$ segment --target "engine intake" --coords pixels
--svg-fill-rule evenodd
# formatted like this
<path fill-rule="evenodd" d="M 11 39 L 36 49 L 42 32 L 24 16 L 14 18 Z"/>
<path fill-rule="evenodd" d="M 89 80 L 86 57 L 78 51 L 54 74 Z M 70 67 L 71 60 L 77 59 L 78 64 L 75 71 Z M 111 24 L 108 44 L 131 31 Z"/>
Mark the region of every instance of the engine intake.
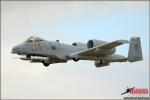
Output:
<path fill-rule="evenodd" d="M 92 48 L 96 46 L 106 44 L 107 42 L 99 40 L 93 39 L 91 41 L 90 39 L 87 43 L 87 46 L 88 48 Z"/>
<path fill-rule="evenodd" d="M 94 50 L 95 54 L 104 55 L 109 55 L 115 53 L 116 49 L 116 48 L 109 49 L 97 48 L 96 48 L 95 52 Z M 101 45 L 103 45 L 109 43 L 104 41 L 93 39 L 91 41 L 90 39 L 87 43 L 87 48 L 91 48 Z"/>

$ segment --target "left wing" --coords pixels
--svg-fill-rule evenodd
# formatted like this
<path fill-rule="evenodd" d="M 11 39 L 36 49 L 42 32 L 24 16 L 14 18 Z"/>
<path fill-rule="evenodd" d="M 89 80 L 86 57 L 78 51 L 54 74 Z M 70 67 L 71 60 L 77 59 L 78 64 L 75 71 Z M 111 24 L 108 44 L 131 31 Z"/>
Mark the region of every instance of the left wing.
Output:
<path fill-rule="evenodd" d="M 70 57 L 75 57 L 81 55 L 87 55 L 93 52 L 95 52 L 96 49 L 102 49 L 109 50 L 118 46 L 126 43 L 131 43 L 127 40 L 117 40 L 115 41 L 101 45 L 99 45 L 95 47 L 85 50 L 77 52 L 70 54 Z"/>

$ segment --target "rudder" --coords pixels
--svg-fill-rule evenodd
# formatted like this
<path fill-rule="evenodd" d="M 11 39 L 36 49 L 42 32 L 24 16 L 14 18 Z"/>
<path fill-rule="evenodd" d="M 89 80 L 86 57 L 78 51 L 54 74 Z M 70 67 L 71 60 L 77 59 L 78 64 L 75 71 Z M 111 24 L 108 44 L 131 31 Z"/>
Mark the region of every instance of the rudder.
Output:
<path fill-rule="evenodd" d="M 141 45 L 140 37 L 132 37 L 130 40 L 129 50 L 128 55 L 128 61 L 130 62 L 134 62 L 143 60 L 142 52 Z"/>

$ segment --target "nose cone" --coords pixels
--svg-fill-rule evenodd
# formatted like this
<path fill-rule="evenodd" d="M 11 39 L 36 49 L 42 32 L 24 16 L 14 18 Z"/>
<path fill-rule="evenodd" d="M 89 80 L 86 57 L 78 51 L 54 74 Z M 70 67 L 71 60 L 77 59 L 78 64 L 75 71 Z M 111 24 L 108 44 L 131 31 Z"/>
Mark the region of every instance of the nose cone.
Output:
<path fill-rule="evenodd" d="M 14 48 L 13 46 L 11 53 L 15 54 L 19 54 L 20 53 L 19 46 L 15 46 Z"/>

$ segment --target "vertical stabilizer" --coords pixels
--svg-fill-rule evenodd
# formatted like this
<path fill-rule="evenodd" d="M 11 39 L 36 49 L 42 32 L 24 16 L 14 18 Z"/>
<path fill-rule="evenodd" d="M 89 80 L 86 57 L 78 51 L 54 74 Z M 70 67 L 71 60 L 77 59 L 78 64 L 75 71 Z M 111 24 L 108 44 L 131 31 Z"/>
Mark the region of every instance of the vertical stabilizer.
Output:
<path fill-rule="evenodd" d="M 141 45 L 140 37 L 132 37 L 130 40 L 129 50 L 128 55 L 128 61 L 130 62 L 134 62 L 143 60 L 142 52 Z"/>

